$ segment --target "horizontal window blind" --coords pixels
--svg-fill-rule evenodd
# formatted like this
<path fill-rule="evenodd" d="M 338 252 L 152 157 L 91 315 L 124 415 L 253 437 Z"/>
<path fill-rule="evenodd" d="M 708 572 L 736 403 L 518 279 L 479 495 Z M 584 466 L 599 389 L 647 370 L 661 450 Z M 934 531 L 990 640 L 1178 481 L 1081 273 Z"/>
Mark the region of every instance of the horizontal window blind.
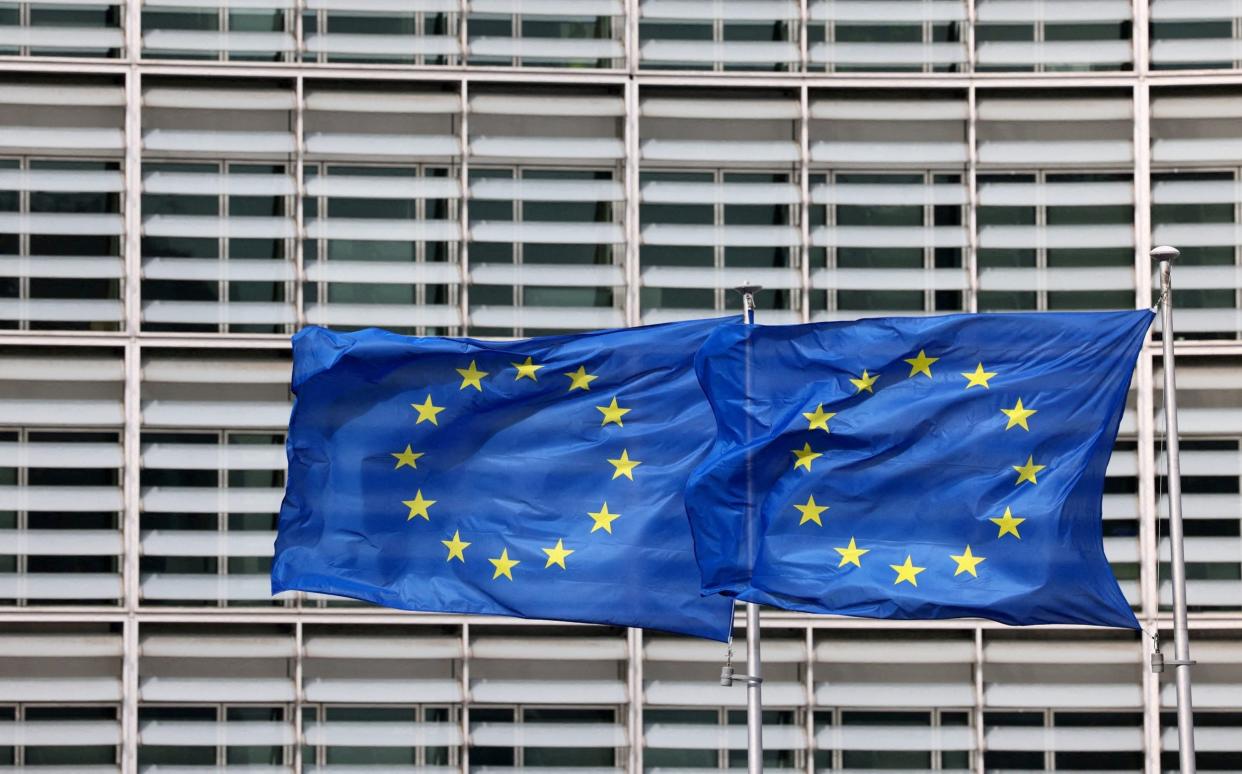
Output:
<path fill-rule="evenodd" d="M 283 430 L 288 417 L 288 356 L 276 359 L 240 358 L 232 360 L 192 359 L 173 353 L 145 360 L 142 367 L 143 390 L 140 507 L 141 594 L 145 604 L 164 605 L 201 604 L 283 604 L 271 601 L 268 575 L 284 480 Z"/>
<path fill-rule="evenodd" d="M 967 17 L 965 4 L 959 0 L 888 0 L 884 2 L 861 2 L 857 0 L 812 0 L 808 5 L 809 35 L 808 68 L 840 72 L 867 71 L 956 71 L 963 67 L 967 58 L 962 31 Z"/>
<path fill-rule="evenodd" d="M 123 551 L 120 517 L 124 509 L 121 484 L 122 454 L 119 428 L 123 422 L 123 366 L 118 352 L 65 352 L 54 358 L 45 350 L 13 349 L 0 352 L 0 600 L 5 604 L 61 604 L 78 599 L 94 605 L 114 605 L 122 599 L 121 558 Z"/>
<path fill-rule="evenodd" d="M 197 59 L 247 61 L 283 61 L 297 48 L 292 13 L 296 5 L 290 0 L 264 0 L 260 2 L 230 3 L 214 3 L 207 0 L 143 0 L 142 55 L 151 58 Z"/>
<path fill-rule="evenodd" d="M 624 55 L 624 8 L 620 0 L 590 0 L 583 2 L 560 0 L 470 0 L 467 20 L 469 61 L 474 64 L 512 66 L 613 67 Z"/>
<path fill-rule="evenodd" d="M 799 18 L 798 4 L 784 0 L 727 0 L 723 2 L 701 3 L 690 0 L 645 0 L 639 5 L 640 61 L 647 67 L 669 69 L 781 69 L 799 62 L 800 53 L 793 22 Z"/>
<path fill-rule="evenodd" d="M 124 49 L 124 33 L 122 29 L 122 0 L 87 0 L 71 3 L 53 1 L 49 2 L 30 3 L 25 15 L 18 3 L 7 3 L 5 10 L 9 16 L 0 27 L 0 55 L 35 57 L 51 56 L 101 58 L 122 56 Z"/>
<path fill-rule="evenodd" d="M 414 2 L 401 2 L 393 0 L 364 0 L 357 2 L 338 0 L 307 0 L 306 9 L 311 12 L 303 16 L 303 60 L 322 62 L 439 65 L 460 63 L 461 51 L 457 33 L 462 5 L 458 0 L 418 0 Z"/>

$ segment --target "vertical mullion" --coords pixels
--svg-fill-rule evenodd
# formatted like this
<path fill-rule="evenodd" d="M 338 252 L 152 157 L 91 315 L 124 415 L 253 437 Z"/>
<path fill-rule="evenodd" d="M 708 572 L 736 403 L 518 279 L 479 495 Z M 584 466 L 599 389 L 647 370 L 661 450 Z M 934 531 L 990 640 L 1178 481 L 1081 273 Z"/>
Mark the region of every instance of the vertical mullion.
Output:
<path fill-rule="evenodd" d="M 1140 621 L 1150 630 L 1158 626 L 1159 588 L 1158 503 L 1156 499 L 1155 421 L 1153 352 L 1149 350 L 1141 354 L 1137 365 L 1136 410 L 1140 580 Z M 1143 75 L 1133 89 L 1133 170 L 1135 250 L 1135 302 L 1137 308 L 1144 308 L 1151 304 L 1151 220 L 1150 91 Z M 1146 667 L 1148 648 L 1144 643 L 1142 663 L 1144 744 L 1147 771 L 1160 771 L 1160 687 L 1158 678 Z M 1153 336 L 1150 330 L 1147 335 L 1149 345 Z"/>
<path fill-rule="evenodd" d="M 457 32 L 458 46 L 459 51 L 458 56 L 458 65 L 462 68 L 467 67 L 468 57 L 468 0 L 459 0 L 458 13 L 458 28 Z"/>
<path fill-rule="evenodd" d="M 809 21 L 809 0 L 800 0 L 799 5 L 799 18 L 798 22 L 799 26 L 798 34 L 799 46 L 799 71 L 803 73 L 810 71 L 809 53 L 809 33 L 808 29 Z"/>
<path fill-rule="evenodd" d="M 131 338 L 137 335 L 141 320 L 141 296 L 140 289 L 141 267 L 141 202 L 142 188 L 141 165 L 141 114 L 142 74 L 132 65 L 125 79 L 125 142 L 123 207 L 124 231 L 123 258 L 125 269 L 125 278 L 123 282 L 123 305 L 126 330 Z"/>
<path fill-rule="evenodd" d="M 469 712 L 470 708 L 470 625 L 467 621 L 461 624 L 461 643 L 462 641 L 460 679 L 461 701 L 460 723 L 461 733 L 461 745 L 459 759 L 459 767 L 462 774 L 469 773 L 470 730 Z"/>
<path fill-rule="evenodd" d="M 124 244 L 124 263 L 123 302 L 127 340 L 124 350 L 123 427 L 122 447 L 123 457 L 122 588 L 125 617 L 123 628 L 121 730 L 122 751 L 122 771 L 137 771 L 137 733 L 139 624 L 136 612 L 139 602 L 140 495 L 141 347 L 138 336 L 141 319 L 141 111 L 142 77 L 135 63 L 131 64 L 125 77 Z M 127 20 L 131 26 L 126 33 L 131 46 L 131 60 L 137 59 L 140 16 L 140 0 L 127 0 Z"/>
<path fill-rule="evenodd" d="M 141 59 L 141 47 L 142 37 L 141 30 L 142 0 L 125 0 L 123 17 L 124 31 L 124 58 L 131 63 Z"/>
<path fill-rule="evenodd" d="M 30 225 L 19 226 L 18 241 L 18 254 L 28 261 L 31 254 Z M 31 282 L 32 278 L 28 272 L 21 272 L 18 281 L 18 297 L 24 303 L 29 303 L 32 296 L 31 289 Z M 23 220 L 27 219 L 31 212 L 31 191 L 27 189 L 18 192 L 18 210 Z M 18 324 L 19 330 L 30 330 L 30 312 L 23 313 L 19 311 L 18 316 L 19 320 Z M 19 167 L 25 175 L 31 172 L 31 158 L 27 156 L 19 161 Z"/>
<path fill-rule="evenodd" d="M 136 771 L 138 739 L 137 706 L 139 695 L 138 631 L 139 557 L 140 526 L 139 497 L 141 356 L 143 351 L 133 333 L 125 346 L 124 359 L 125 381 L 124 385 L 123 480 L 123 567 L 122 571 L 125 617 L 123 628 L 121 732 L 122 748 L 121 762 L 123 772 Z"/>
<path fill-rule="evenodd" d="M 631 78 L 626 81 L 624 88 L 625 112 L 625 155 L 624 208 L 625 264 L 624 277 L 626 285 L 625 292 L 625 319 L 628 326 L 641 324 L 641 300 L 640 231 L 639 218 L 640 214 L 639 117 L 639 86 L 635 79 Z"/>
<path fill-rule="evenodd" d="M 1132 0 L 1131 7 L 1131 39 L 1132 45 L 1133 71 L 1140 80 L 1145 77 L 1149 69 L 1150 57 L 1149 0 Z"/>
<path fill-rule="evenodd" d="M 977 104 L 978 96 L 976 87 L 972 84 L 968 87 L 967 98 L 968 102 L 967 135 L 968 157 L 965 183 L 967 195 L 967 214 L 966 220 L 968 243 L 964 258 L 964 266 L 967 277 L 967 289 L 963 303 L 964 311 L 974 313 L 979 311 L 979 280 L 978 253 L 979 249 L 978 222 L 979 197 L 978 188 L 978 113 Z"/>
<path fill-rule="evenodd" d="M 639 0 L 624 0 L 624 6 L 626 33 L 626 53 L 627 57 L 626 70 L 629 74 L 631 79 L 636 75 L 639 69 L 641 54 L 641 43 L 639 22 L 640 18 L 640 9 Z"/>
<path fill-rule="evenodd" d="M 294 118 L 295 152 L 294 162 L 295 192 L 292 198 L 294 213 L 294 280 L 293 297 L 295 328 L 300 329 L 306 324 L 305 301 L 305 215 L 304 210 L 305 182 L 304 170 L 305 158 L 305 124 L 304 97 L 305 85 L 303 76 L 298 76 L 295 80 L 295 109 Z M 300 36 L 301 25 L 300 20 L 298 26 Z"/>
<path fill-rule="evenodd" d="M 973 675 L 974 705 L 972 709 L 972 721 L 975 743 L 975 752 L 972 769 L 975 774 L 985 774 L 984 757 L 986 745 L 986 739 L 984 721 L 984 677 L 983 673 L 984 655 L 983 630 L 976 626 L 973 631 L 974 637 L 974 654 Z"/>
<path fill-rule="evenodd" d="M 303 705 L 305 701 L 305 695 L 303 687 L 304 663 L 304 637 L 303 622 L 300 617 L 294 622 L 295 645 L 294 662 L 294 702 L 292 706 L 293 713 L 294 745 L 292 760 L 295 773 L 304 771 L 305 765 L 303 758 L 303 742 L 305 735 L 303 719 Z"/>
<path fill-rule="evenodd" d="M 797 171 L 799 186 L 800 276 L 801 289 L 799 302 L 802 322 L 810 322 L 811 318 L 810 304 L 811 274 L 810 270 L 811 252 L 810 229 L 809 221 L 811 212 L 809 174 L 810 164 L 809 141 L 809 88 L 804 82 L 799 91 L 800 109 L 800 117 L 798 122 L 799 142 L 799 160 Z M 803 0 L 802 8 L 804 20 L 806 15 L 806 2 Z M 805 45 L 805 24 L 804 26 L 803 42 Z"/>
<path fill-rule="evenodd" d="M 459 82 L 460 107 L 459 130 L 459 179 L 460 195 L 458 211 L 459 229 L 458 254 L 459 270 L 459 281 L 458 298 L 460 335 L 468 335 L 470 322 L 469 293 L 470 272 L 469 263 L 469 235 L 470 231 L 469 214 L 469 104 L 468 81 L 463 77 Z"/>
<path fill-rule="evenodd" d="M 632 627 L 627 630 L 627 678 L 629 703 L 628 710 L 628 733 L 629 751 L 627 759 L 627 770 L 634 772 L 643 771 L 643 680 L 642 676 L 643 646 L 643 629 Z"/>
<path fill-rule="evenodd" d="M 966 51 L 965 67 L 967 72 L 972 75 L 977 71 L 976 37 L 976 28 L 977 18 L 975 6 L 975 0 L 963 0 L 966 7 L 966 29 L 963 38 Z M 973 122 L 973 111 L 971 118 Z"/>
<path fill-rule="evenodd" d="M 1133 104 L 1133 154 L 1135 161 L 1133 168 L 1135 246 L 1135 276 L 1136 308 L 1147 308 L 1152 303 L 1151 236 L 1151 171 L 1150 142 L 1150 88 L 1144 80 L 1135 85 L 1132 92 Z"/>
<path fill-rule="evenodd" d="M 815 735 L 815 673 L 814 628 L 808 624 L 804 630 L 805 651 L 804 674 L 804 698 L 805 704 L 804 731 L 806 735 L 804 769 L 805 774 L 815 774 L 815 757 L 817 746 Z"/>
<path fill-rule="evenodd" d="M 295 0 L 293 10 L 294 18 L 293 22 L 294 38 L 294 50 L 292 54 L 292 62 L 299 64 L 302 62 L 305 45 L 304 14 L 305 10 L 306 0 Z M 298 108 L 300 115 L 301 109 L 300 100 Z M 298 78 L 299 85 L 302 78 Z"/>

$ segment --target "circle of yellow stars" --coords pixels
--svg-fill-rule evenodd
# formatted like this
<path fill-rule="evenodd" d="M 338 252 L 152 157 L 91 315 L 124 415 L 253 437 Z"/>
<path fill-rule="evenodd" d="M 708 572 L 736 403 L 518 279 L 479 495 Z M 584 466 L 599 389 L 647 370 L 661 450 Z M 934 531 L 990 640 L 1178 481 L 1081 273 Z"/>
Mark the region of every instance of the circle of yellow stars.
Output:
<path fill-rule="evenodd" d="M 619 403 L 618 395 L 609 395 L 605 405 L 594 406 L 602 416 L 600 428 L 612 425 L 624 428 L 624 417 L 633 410 Z M 469 389 L 484 392 L 483 380 L 494 374 L 480 369 L 476 359 L 471 359 L 467 366 L 454 369 L 460 378 L 459 391 Z M 557 568 L 568 571 L 567 559 L 578 549 L 566 547 L 564 537 L 556 539 L 556 545 L 540 548 L 545 556 L 544 569 Z M 612 467 L 611 481 L 622 477 L 634 482 L 636 468 L 643 463 L 631 457 L 627 448 L 622 448 L 618 457 L 605 459 Z M 418 488 L 413 499 L 401 501 L 407 510 L 406 522 L 419 518 L 431 523 L 431 509 L 438 501 L 424 497 L 422 489 Z M 504 546 L 498 557 L 486 557 L 493 569 L 492 580 L 505 579 L 514 581 L 513 571 L 523 560 L 510 557 L 508 546 Z M 415 427 L 426 422 L 438 428 L 438 417 L 447 407 L 436 405 L 429 391 L 422 402 L 409 404 L 416 413 Z M 585 365 L 579 365 L 577 369 L 562 373 L 568 379 L 567 394 L 577 391 L 592 392 L 592 383 L 599 378 L 598 374 L 589 373 Z M 466 552 L 473 544 L 463 539 L 459 530 L 455 530 L 450 539 L 439 540 L 447 552 L 445 562 L 467 563 Z M 601 530 L 611 536 L 614 522 L 622 515 L 610 511 L 605 500 L 597 511 L 586 511 L 592 522 L 588 535 Z M 543 364 L 534 362 L 533 356 L 527 356 L 524 360 L 510 362 L 514 383 L 526 379 L 538 383 Z M 412 443 L 407 443 L 404 450 L 390 453 L 395 462 L 394 470 L 405 468 L 418 469 L 418 461 L 426 456 L 425 452 L 414 450 Z"/>
<path fill-rule="evenodd" d="M 1006 418 L 1005 432 L 1017 428 L 1028 433 L 1032 430 L 1028 422 L 1039 410 L 1025 406 L 1022 397 L 1016 397 L 1013 407 L 999 409 Z M 972 545 L 967 544 L 960 554 L 949 554 L 949 558 L 955 565 L 953 576 L 966 574 L 977 579 L 979 566 L 987 557 L 975 555 Z M 791 506 L 800 514 L 799 526 L 810 524 L 823 527 L 823 515 L 831 506 L 817 503 L 813 495 L 808 495 L 807 502 Z M 907 555 L 902 563 L 888 565 L 895 574 L 894 585 L 906 583 L 917 588 L 919 574 L 926 571 L 927 567 L 915 565 L 912 553 Z M 991 389 L 990 381 L 999 375 L 998 371 L 988 369 L 982 361 L 977 361 L 973 370 L 959 373 L 965 379 L 964 390 L 980 387 L 987 391 Z M 1003 515 L 987 519 L 998 527 L 996 539 L 1003 539 L 1008 535 L 1020 541 L 1019 526 L 1027 520 L 1014 515 L 1010 506 L 1006 506 Z M 848 545 L 832 547 L 839 556 L 838 569 L 849 565 L 862 568 L 862 558 L 873 549 L 858 546 L 855 536 L 851 536 Z M 932 366 L 942 358 L 929 356 L 923 348 L 917 354 L 904 360 L 910 367 L 907 378 L 925 377 L 933 379 Z M 1026 484 L 1039 485 L 1038 475 L 1048 467 L 1035 462 L 1034 455 L 1029 455 L 1025 463 L 1010 466 L 1016 474 L 1015 486 Z M 823 403 L 817 403 L 813 409 L 802 413 L 802 417 L 808 422 L 807 431 L 821 430 L 825 433 L 831 433 L 829 422 L 838 413 L 825 411 Z M 793 469 L 811 473 L 814 461 L 824 456 L 824 452 L 815 450 L 808 441 L 801 448 L 790 450 L 794 458 Z M 847 377 L 856 397 L 864 392 L 872 394 L 880 376 L 864 369 L 860 375 Z"/>

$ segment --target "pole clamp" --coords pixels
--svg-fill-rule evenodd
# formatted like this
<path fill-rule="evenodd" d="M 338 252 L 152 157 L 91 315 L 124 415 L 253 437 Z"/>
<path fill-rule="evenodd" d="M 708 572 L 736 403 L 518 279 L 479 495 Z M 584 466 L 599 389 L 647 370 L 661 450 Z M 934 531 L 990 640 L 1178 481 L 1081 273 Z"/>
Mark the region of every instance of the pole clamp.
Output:
<path fill-rule="evenodd" d="M 743 674 L 736 674 L 732 666 L 727 665 L 722 667 L 720 679 L 721 686 L 730 686 L 736 682 L 744 682 L 748 685 L 761 685 L 765 678 Z"/>
<path fill-rule="evenodd" d="M 1182 666 L 1194 666 L 1197 662 L 1192 659 L 1188 660 L 1166 659 L 1161 651 L 1155 650 L 1151 655 L 1151 668 L 1153 673 L 1159 674 L 1164 672 L 1166 666 L 1171 666 L 1175 667 Z"/>

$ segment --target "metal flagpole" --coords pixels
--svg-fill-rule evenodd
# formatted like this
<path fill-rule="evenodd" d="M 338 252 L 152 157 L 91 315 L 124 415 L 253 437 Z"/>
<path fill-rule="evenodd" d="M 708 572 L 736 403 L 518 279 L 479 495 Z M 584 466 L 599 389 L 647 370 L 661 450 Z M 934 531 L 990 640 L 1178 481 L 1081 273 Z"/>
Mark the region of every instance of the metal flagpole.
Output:
<path fill-rule="evenodd" d="M 1175 667 L 1180 768 L 1182 774 L 1194 774 L 1196 769 L 1190 669 L 1194 662 L 1190 659 L 1186 593 L 1186 579 L 1181 501 L 1180 462 L 1174 356 L 1171 274 L 1171 264 L 1181 254 L 1175 247 L 1161 246 L 1151 250 L 1152 259 L 1159 263 L 1161 292 L 1160 303 L 1161 310 L 1164 382 L 1164 407 L 1167 449 L 1167 492 L 1169 507 L 1169 533 L 1171 548 L 1172 594 L 1174 617 L 1174 635 L 1175 659 L 1166 661 L 1157 649 L 1152 656 L 1153 672 L 1163 672 L 1165 664 Z"/>
<path fill-rule="evenodd" d="M 762 714 L 761 686 L 763 681 L 761 669 L 760 642 L 760 609 L 758 604 L 744 602 L 747 640 L 747 674 L 735 675 L 731 662 L 732 649 L 730 645 L 729 658 L 721 673 L 721 684 L 727 686 L 736 681 L 745 681 L 747 686 L 747 728 L 748 774 L 761 774 L 763 769 Z M 747 325 L 754 324 L 755 307 L 754 294 L 763 288 L 756 285 L 743 285 L 736 288 L 743 300 L 743 320 Z M 746 391 L 750 394 L 749 361 L 748 359 Z M 753 494 L 748 487 L 748 503 L 753 503 Z"/>

